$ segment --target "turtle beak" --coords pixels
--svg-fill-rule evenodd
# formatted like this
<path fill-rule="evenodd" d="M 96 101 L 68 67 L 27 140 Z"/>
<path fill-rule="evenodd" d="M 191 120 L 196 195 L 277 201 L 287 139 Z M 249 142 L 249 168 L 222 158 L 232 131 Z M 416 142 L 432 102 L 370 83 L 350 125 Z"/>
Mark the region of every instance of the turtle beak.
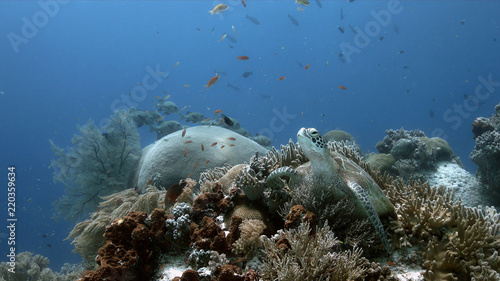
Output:
<path fill-rule="evenodd" d="M 297 138 L 301 137 L 305 137 L 306 135 L 306 128 L 302 128 L 298 131 L 297 136 Z"/>

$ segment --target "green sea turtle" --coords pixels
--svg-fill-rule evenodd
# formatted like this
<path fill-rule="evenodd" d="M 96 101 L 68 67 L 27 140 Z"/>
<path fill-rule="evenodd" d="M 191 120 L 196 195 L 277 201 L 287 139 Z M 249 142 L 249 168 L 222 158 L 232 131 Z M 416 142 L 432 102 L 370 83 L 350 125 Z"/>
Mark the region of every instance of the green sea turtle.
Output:
<path fill-rule="evenodd" d="M 391 252 L 386 233 L 380 220 L 379 215 L 386 215 L 394 213 L 394 207 L 384 194 L 381 189 L 371 176 L 353 161 L 342 155 L 336 152 L 331 153 L 319 132 L 313 128 L 301 128 L 297 135 L 298 143 L 310 162 L 302 165 L 296 169 L 289 167 L 281 167 L 272 172 L 266 180 L 266 183 L 270 186 L 278 186 L 283 184 L 279 177 L 286 176 L 290 178 L 289 186 L 293 188 L 301 184 L 323 183 L 334 188 L 335 195 L 339 198 L 347 197 L 357 202 L 354 214 L 361 217 L 368 217 L 373 225 L 385 248 L 389 252 Z"/>

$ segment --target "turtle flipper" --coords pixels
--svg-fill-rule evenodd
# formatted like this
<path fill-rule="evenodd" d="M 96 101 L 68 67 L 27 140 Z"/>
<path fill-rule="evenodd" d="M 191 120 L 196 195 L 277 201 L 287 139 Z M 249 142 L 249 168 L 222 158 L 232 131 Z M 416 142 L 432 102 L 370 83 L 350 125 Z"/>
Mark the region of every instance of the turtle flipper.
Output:
<path fill-rule="evenodd" d="M 391 253 L 391 248 L 388 241 L 387 234 L 382 224 L 373 204 L 368 196 L 367 192 L 357 183 L 353 181 L 348 181 L 347 184 L 348 186 L 355 195 L 357 199 L 361 202 L 368 215 L 369 219 L 375 228 L 376 232 L 382 241 L 385 248 L 388 253 Z"/>
<path fill-rule="evenodd" d="M 270 187 L 274 189 L 279 189 L 283 188 L 283 183 L 280 178 L 283 176 L 287 176 L 291 178 L 295 177 L 296 176 L 300 174 L 297 171 L 290 167 L 284 166 L 286 167 L 281 167 L 275 170 L 268 176 L 266 180 L 266 184 Z"/>

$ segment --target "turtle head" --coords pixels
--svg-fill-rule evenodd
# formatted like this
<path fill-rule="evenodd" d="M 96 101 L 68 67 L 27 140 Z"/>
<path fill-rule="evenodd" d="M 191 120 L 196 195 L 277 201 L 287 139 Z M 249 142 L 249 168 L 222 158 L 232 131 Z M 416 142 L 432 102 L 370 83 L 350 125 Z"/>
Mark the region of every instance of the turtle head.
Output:
<path fill-rule="evenodd" d="M 329 156 L 329 151 L 326 143 L 320 133 L 314 128 L 301 128 L 297 135 L 297 139 L 301 149 L 303 150 L 306 156 L 310 159 L 324 159 L 325 156 Z"/>

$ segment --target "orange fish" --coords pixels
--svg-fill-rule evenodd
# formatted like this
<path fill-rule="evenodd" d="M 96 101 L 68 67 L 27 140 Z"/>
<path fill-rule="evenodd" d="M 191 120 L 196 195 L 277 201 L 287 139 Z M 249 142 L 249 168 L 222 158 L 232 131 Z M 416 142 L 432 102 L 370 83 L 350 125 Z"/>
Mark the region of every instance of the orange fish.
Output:
<path fill-rule="evenodd" d="M 194 165 L 192 169 L 196 169 L 197 167 L 197 165 Z"/>
<path fill-rule="evenodd" d="M 207 160 L 205 164 L 206 165 L 211 161 L 209 160 Z"/>
<path fill-rule="evenodd" d="M 249 57 L 247 56 L 239 56 L 239 58 L 238 56 L 236 60 L 249 60 Z"/>
<path fill-rule="evenodd" d="M 158 96 L 156 96 L 152 99 L 160 99 L 160 97 Z"/>
<path fill-rule="evenodd" d="M 192 176 L 193 174 L 194 173 L 190 173 L 187 177 L 188 178 Z"/>
<path fill-rule="evenodd" d="M 222 110 L 217 110 L 213 113 L 217 114 L 222 113 Z"/>
<path fill-rule="evenodd" d="M 186 147 L 184 154 L 184 157 L 186 157 L 188 150 Z"/>
<path fill-rule="evenodd" d="M 167 191 L 165 195 L 165 200 L 166 209 L 167 209 L 174 205 L 177 199 L 184 189 L 187 184 L 187 182 L 183 180 L 179 181 L 181 182 L 172 185 Z"/>
<path fill-rule="evenodd" d="M 204 120 L 202 121 L 210 121 L 212 119 L 208 118 Z"/>
<path fill-rule="evenodd" d="M 164 116 L 162 116 L 158 118 L 157 121 L 162 121 L 164 118 Z"/>
<path fill-rule="evenodd" d="M 393 262 L 389 261 L 387 261 L 387 264 L 391 266 L 396 266 L 397 264 Z"/>
<path fill-rule="evenodd" d="M 225 119 L 221 119 L 217 124 L 217 125 L 221 125 L 221 124 L 224 120 Z"/>
<path fill-rule="evenodd" d="M 213 85 L 217 82 L 220 77 L 221 76 L 219 76 L 216 74 L 217 75 L 210 79 L 210 80 L 207 85 L 204 86 L 207 87 L 207 90 Z"/>
<path fill-rule="evenodd" d="M 153 182 L 153 178 L 151 178 L 147 183 L 146 185 L 148 186 Z"/>
<path fill-rule="evenodd" d="M 193 163 L 196 165 L 199 165 L 199 163 L 197 162 Z"/>
<path fill-rule="evenodd" d="M 188 144 L 192 142 L 193 141 L 189 140 L 184 143 L 184 144 Z"/>
<path fill-rule="evenodd" d="M 215 142 L 211 144 L 211 147 L 215 146 L 216 144 L 217 146 L 217 142 Z"/>
<path fill-rule="evenodd" d="M 344 86 L 339 86 L 337 87 L 343 90 L 346 90 L 346 87 Z"/>
<path fill-rule="evenodd" d="M 308 64 L 303 68 L 306 70 L 310 68 L 310 64 Z"/>
<path fill-rule="evenodd" d="M 247 6 L 247 5 L 245 1 L 246 0 L 241 0 L 242 5 L 245 7 Z"/>
<path fill-rule="evenodd" d="M 229 146 L 235 146 L 235 144 L 229 144 Z"/>
<path fill-rule="evenodd" d="M 186 133 L 187 128 L 185 128 L 182 133 L 182 137 L 184 137 Z"/>
<path fill-rule="evenodd" d="M 201 150 L 204 151 L 204 146 L 202 142 L 201 145 Z"/>
<path fill-rule="evenodd" d="M 236 140 L 234 137 L 230 137 L 227 139 L 232 140 L 234 140 L 232 141 Z"/>
<path fill-rule="evenodd" d="M 284 76 L 279 77 L 277 80 L 280 81 L 285 79 L 287 77 Z"/>
<path fill-rule="evenodd" d="M 185 84 L 182 86 L 187 87 L 192 87 L 188 84 Z"/>
<path fill-rule="evenodd" d="M 223 145 L 220 147 L 221 149 L 225 147 L 225 145 Z"/>

